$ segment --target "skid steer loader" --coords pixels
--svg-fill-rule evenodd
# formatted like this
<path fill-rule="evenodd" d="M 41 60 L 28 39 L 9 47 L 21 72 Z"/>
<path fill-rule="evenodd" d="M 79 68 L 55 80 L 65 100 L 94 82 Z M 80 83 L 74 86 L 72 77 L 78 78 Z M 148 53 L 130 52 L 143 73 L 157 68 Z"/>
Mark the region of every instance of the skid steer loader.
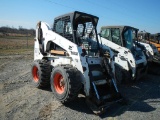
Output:
<path fill-rule="evenodd" d="M 142 31 L 138 33 L 138 39 L 135 40 L 138 41 L 134 43 L 138 43 L 135 45 L 137 45 L 143 49 L 145 51 L 146 57 L 148 61 L 148 62 L 152 62 L 159 63 L 160 65 L 160 53 L 158 51 L 157 47 L 153 44 L 150 42 L 150 33 L 144 32 Z"/>
<path fill-rule="evenodd" d="M 33 83 L 37 88 L 45 87 L 49 85 L 51 86 L 51 89 L 54 95 L 60 102 L 65 103 L 69 102 L 75 99 L 79 93 L 84 93 L 87 103 L 94 113 L 98 114 L 103 113 L 112 103 L 119 102 L 124 100 L 117 88 L 114 75 L 110 66 L 112 61 L 108 64 L 107 56 L 101 48 L 98 39 L 96 27 L 98 22 L 98 17 L 88 14 L 76 11 L 75 12 L 66 14 L 55 18 L 52 30 L 46 22 L 39 22 L 36 27 L 36 34 L 34 48 L 34 60 L 31 71 L 32 71 Z M 107 63 L 108 67 L 105 67 Z"/>
<path fill-rule="evenodd" d="M 115 72 L 116 79 L 118 84 L 125 83 L 129 83 L 139 79 L 146 74 L 147 70 L 147 61 L 145 56 L 141 49 L 133 44 L 133 38 L 132 34 L 134 34 L 133 31 L 134 28 L 129 26 L 102 26 L 101 29 L 99 36 L 102 44 L 103 46 L 107 46 L 114 52 Z"/>

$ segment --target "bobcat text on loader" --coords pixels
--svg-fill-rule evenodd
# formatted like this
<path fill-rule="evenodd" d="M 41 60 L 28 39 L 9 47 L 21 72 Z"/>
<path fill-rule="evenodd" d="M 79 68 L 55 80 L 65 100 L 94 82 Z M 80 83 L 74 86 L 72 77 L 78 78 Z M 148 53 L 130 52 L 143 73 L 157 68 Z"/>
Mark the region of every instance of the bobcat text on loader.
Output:
<path fill-rule="evenodd" d="M 76 97 L 80 94 L 84 94 L 85 96 L 87 105 L 91 108 L 94 113 L 98 114 L 102 113 L 112 104 L 116 102 L 121 102 L 124 100 L 119 92 L 117 87 L 115 81 L 114 75 L 109 71 L 113 70 L 106 70 L 105 66 L 107 59 L 101 48 L 99 44 L 96 27 L 98 22 L 98 17 L 88 14 L 76 11 L 75 12 L 66 14 L 55 18 L 52 30 L 47 23 L 43 22 L 39 22 L 36 27 L 36 36 L 34 46 L 34 61 L 31 69 L 33 78 L 32 83 L 38 88 L 50 86 L 54 95 L 60 102 L 65 103 L 72 101 Z"/>

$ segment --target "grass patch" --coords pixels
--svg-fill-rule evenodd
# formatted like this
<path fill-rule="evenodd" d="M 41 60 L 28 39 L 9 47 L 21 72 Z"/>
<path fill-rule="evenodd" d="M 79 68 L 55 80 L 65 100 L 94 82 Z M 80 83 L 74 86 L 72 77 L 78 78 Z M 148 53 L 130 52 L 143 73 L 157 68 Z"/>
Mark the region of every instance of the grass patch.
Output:
<path fill-rule="evenodd" d="M 26 54 L 33 54 L 33 48 L 28 48 L 26 49 L 1 49 L 0 52 L 0 56 L 5 55 L 13 55 Z"/>
<path fill-rule="evenodd" d="M 29 51 L 33 51 L 34 47 L 34 37 L 32 36 L 33 37 L 28 37 L 28 38 L 25 36 L 4 36 L 0 38 L 0 55 L 9 55 L 20 54 L 24 54 L 24 53 Z"/>
<path fill-rule="evenodd" d="M 20 40 L 28 40 L 26 39 L 30 40 L 34 40 L 34 36 L 1 36 L 0 39 L 1 40 L 13 39 Z"/>

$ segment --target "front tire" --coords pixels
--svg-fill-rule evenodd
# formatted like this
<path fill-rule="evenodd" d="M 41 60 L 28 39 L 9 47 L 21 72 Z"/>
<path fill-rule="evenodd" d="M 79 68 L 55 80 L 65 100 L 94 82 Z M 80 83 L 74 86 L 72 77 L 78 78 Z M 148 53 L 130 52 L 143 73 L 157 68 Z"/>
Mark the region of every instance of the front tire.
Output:
<path fill-rule="evenodd" d="M 126 84 L 131 83 L 131 76 L 130 72 L 122 69 L 119 65 L 115 65 L 115 75 L 117 84 Z"/>
<path fill-rule="evenodd" d="M 60 102 L 65 103 L 69 102 L 73 100 L 74 100 L 75 96 L 76 98 L 80 90 L 82 85 L 81 84 L 80 78 L 76 77 L 78 76 L 78 71 L 74 68 L 70 66 L 58 66 L 56 67 L 52 70 L 50 82 L 52 91 L 54 95 Z"/>

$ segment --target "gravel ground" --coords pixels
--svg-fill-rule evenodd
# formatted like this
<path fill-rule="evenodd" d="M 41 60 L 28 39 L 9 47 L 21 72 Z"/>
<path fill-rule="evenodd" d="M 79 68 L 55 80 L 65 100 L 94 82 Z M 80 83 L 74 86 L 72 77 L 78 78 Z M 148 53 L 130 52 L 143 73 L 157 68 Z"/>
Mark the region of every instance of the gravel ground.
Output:
<path fill-rule="evenodd" d="M 106 119 L 131 120 L 155 120 L 159 119 L 160 115 L 160 76 L 148 74 L 143 78 L 139 81 L 131 85 L 127 85 L 119 86 L 119 89 L 124 97 L 128 99 L 128 105 L 123 106 L 119 104 L 115 104 L 111 106 L 103 115 L 99 116 L 93 114 L 91 110 L 90 110 L 85 103 L 85 99 L 83 96 L 79 96 L 75 101 L 65 106 L 63 105 L 54 98 L 53 94 L 49 88 L 44 90 L 35 88 L 31 84 L 31 75 L 30 71 L 31 69 L 31 65 L 33 61 L 33 54 L 28 53 L 24 55 L 0 56 L 0 120 L 27 120 L 36 119 L 67 120 L 78 119 L 85 120 L 89 120 Z M 160 71 L 160 67 L 155 69 Z"/>

